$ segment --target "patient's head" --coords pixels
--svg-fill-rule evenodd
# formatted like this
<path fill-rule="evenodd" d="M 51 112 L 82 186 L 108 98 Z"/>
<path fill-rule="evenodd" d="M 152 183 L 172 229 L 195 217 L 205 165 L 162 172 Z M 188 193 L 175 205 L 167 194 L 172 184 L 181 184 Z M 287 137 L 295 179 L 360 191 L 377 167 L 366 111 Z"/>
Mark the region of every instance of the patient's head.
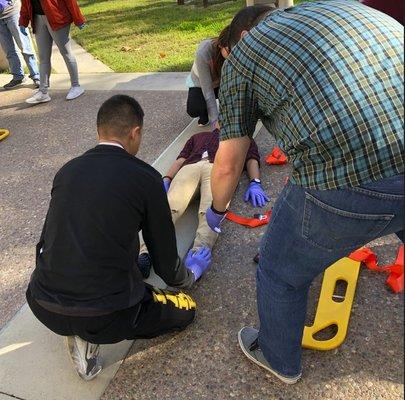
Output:
<path fill-rule="evenodd" d="M 110 141 L 114 141 L 122 144 L 126 151 L 133 155 L 137 153 L 140 145 L 144 113 L 139 103 L 132 97 L 125 95 L 114 95 L 103 103 L 100 108 L 97 115 L 97 129 L 100 140 Z"/>

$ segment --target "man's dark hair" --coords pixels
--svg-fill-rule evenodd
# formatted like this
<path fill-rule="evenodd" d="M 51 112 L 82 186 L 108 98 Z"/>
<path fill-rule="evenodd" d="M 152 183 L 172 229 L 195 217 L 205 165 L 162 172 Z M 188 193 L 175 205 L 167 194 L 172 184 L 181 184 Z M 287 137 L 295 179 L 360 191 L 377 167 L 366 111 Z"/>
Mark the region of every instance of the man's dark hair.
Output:
<path fill-rule="evenodd" d="M 143 125 L 143 121 L 144 113 L 139 103 L 132 97 L 125 95 L 114 95 L 103 103 L 100 108 L 97 115 L 97 128 L 99 132 L 101 131 L 106 135 L 126 136 L 133 127 Z"/>
<path fill-rule="evenodd" d="M 245 30 L 248 31 L 258 24 L 265 16 L 268 12 L 276 10 L 276 8 L 272 6 L 263 4 L 259 4 L 257 5 L 249 6 L 244 8 L 237 13 L 234 17 L 230 25 L 229 32 L 228 40 L 230 49 L 236 45 L 240 38 L 241 33 Z"/>

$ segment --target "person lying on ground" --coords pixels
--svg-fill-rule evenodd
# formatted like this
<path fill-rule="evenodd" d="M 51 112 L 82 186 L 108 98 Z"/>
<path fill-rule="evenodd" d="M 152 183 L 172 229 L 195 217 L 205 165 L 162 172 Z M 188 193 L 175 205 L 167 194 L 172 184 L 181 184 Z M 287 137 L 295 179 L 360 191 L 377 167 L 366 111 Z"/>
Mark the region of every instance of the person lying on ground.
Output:
<path fill-rule="evenodd" d="M 144 113 L 138 102 L 132 96 L 116 95 L 104 102 L 98 111 L 97 124 L 99 145 L 67 163 L 59 170 L 54 178 L 49 208 L 36 251 L 36 267 L 32 274 L 26 294 L 28 303 L 33 313 L 47 328 L 60 335 L 67 337 L 68 348 L 76 370 L 82 379 L 89 380 L 97 376 L 102 368 L 99 352 L 100 344 L 111 344 L 127 339 L 150 338 L 172 331 L 182 330 L 194 320 L 196 304 L 192 298 L 184 293 L 155 289 L 145 284 L 137 264 L 139 249 L 139 233 L 141 229 L 156 272 L 169 287 L 189 287 L 194 281 L 194 275 L 180 261 L 177 250 L 175 232 L 167 199 L 160 174 L 152 167 L 136 157 L 141 140 Z"/>
<path fill-rule="evenodd" d="M 210 229 L 206 221 L 205 212 L 212 202 L 211 181 L 211 171 L 219 143 L 219 130 L 213 132 L 201 132 L 194 135 L 189 139 L 173 164 L 163 179 L 164 185 L 167 192 L 172 217 L 174 225 L 186 210 L 190 202 L 196 194 L 200 193 L 200 198 L 196 236 L 191 249 L 186 256 L 185 263 L 186 267 L 193 271 L 197 281 L 211 264 L 211 251 L 217 238 L 218 234 Z M 244 200 L 249 202 L 255 207 L 263 207 L 269 200 L 261 185 L 259 164 L 260 158 L 257 145 L 252 138 L 246 155 L 244 165 L 250 179 L 249 185 L 245 193 Z M 141 245 L 139 263 L 141 270 L 145 271 L 145 276 L 147 276 L 152 263 L 147 252 L 147 245 Z"/>

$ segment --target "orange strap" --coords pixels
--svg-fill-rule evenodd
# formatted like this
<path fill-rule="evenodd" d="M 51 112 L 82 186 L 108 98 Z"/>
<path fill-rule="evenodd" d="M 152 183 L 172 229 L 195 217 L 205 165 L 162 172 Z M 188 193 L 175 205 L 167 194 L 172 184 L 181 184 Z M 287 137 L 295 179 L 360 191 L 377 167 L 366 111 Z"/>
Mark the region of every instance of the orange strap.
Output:
<path fill-rule="evenodd" d="M 271 214 L 271 209 L 264 214 L 261 214 L 256 217 L 252 218 L 248 218 L 232 213 L 234 212 L 228 211 L 226 215 L 226 219 L 227 219 L 241 225 L 253 228 L 268 224 Z"/>
<path fill-rule="evenodd" d="M 282 165 L 287 163 L 287 157 L 282 151 L 279 147 L 274 147 L 272 151 L 266 158 L 266 163 L 272 165 Z"/>
<path fill-rule="evenodd" d="M 389 265 L 383 266 L 378 265 L 377 257 L 374 252 L 370 249 L 365 247 L 357 250 L 350 254 L 348 257 L 356 261 L 363 262 L 368 269 L 379 272 L 386 272 L 389 274 L 386 282 L 391 288 L 393 292 L 398 293 L 404 291 L 404 244 L 400 245 L 396 259 L 394 263 Z"/>

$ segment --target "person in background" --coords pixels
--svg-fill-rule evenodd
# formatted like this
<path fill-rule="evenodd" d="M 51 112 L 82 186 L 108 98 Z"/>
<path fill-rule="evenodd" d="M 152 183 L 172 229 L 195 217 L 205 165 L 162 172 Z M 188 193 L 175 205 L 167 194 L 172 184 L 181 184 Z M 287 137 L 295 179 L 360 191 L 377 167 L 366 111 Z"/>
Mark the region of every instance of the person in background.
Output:
<path fill-rule="evenodd" d="M 98 145 L 64 165 L 54 177 L 50 203 L 36 253 L 36 266 L 32 274 L 26 294 L 28 303 L 34 315 L 49 329 L 56 333 L 67 337 L 68 349 L 78 375 L 86 380 L 94 379 L 102 370 L 102 361 L 99 355 L 100 344 L 116 343 L 125 339 L 150 338 L 169 332 L 182 330 L 195 319 L 196 302 L 186 293 L 157 289 L 145 284 L 137 264 L 140 229 L 148 247 L 156 272 L 168 286 L 187 288 L 195 282 L 195 275 L 181 263 L 177 251 L 175 232 L 161 176 L 155 169 L 136 157 L 141 142 L 144 112 L 138 102 L 132 96 L 116 95 L 105 101 L 100 107 L 97 117 Z"/>
<path fill-rule="evenodd" d="M 218 232 L 213 232 L 207 224 L 205 213 L 212 202 L 211 181 L 211 171 L 219 143 L 219 130 L 212 132 L 202 132 L 195 134 L 189 139 L 173 164 L 163 178 L 165 189 L 168 195 L 168 200 L 174 224 L 179 220 L 186 210 L 190 202 L 196 194 L 200 193 L 200 201 L 198 213 L 198 225 L 194 242 L 185 259 L 185 266 L 194 272 L 198 279 L 209 267 L 211 263 L 211 252 L 218 236 Z M 261 185 L 259 164 L 260 158 L 256 142 L 252 139 L 246 156 L 244 166 L 251 181 L 244 195 L 245 202 L 249 201 L 254 207 L 263 207 L 269 200 Z M 139 263 L 141 270 L 146 272 L 146 278 L 151 266 L 150 258 L 147 252 L 147 246 L 142 245 L 140 250 Z"/>
<path fill-rule="evenodd" d="M 40 83 L 39 90 L 31 97 L 26 100 L 27 103 L 34 104 L 49 102 L 51 98 L 48 92 L 50 83 L 52 43 L 55 42 L 66 64 L 70 77 L 71 87 L 66 97 L 67 100 L 75 99 L 84 93 L 84 89 L 80 86 L 79 81 L 77 62 L 72 52 L 69 33 L 72 22 L 81 29 L 85 26 L 85 20 L 80 10 L 76 0 L 61 0 L 57 1 L 47 0 L 22 0 L 22 4 L 19 22 L 20 30 L 23 35 L 28 35 L 27 28 L 30 23 L 35 36 L 39 54 L 40 68 Z"/>
<path fill-rule="evenodd" d="M 239 12 L 232 21 L 229 36 L 230 54 L 223 66 L 220 93 L 220 142 L 211 175 L 213 202 L 206 214 L 209 226 L 215 231 L 224 217 L 217 211 L 225 212 L 237 184 L 256 123 L 259 118 L 289 157 L 293 169 L 290 178 L 276 201 L 267 230 L 262 238 L 256 279 L 259 328 L 243 327 L 238 334 L 239 345 L 248 359 L 288 384 L 295 384 L 301 377 L 302 338 L 307 308 L 308 291 L 313 280 L 334 262 L 374 239 L 394 233 L 404 241 L 404 122 L 403 61 L 404 57 L 403 26 L 388 16 L 354 1 L 330 0 L 301 3 L 294 7 L 262 13 L 258 6 L 247 7 Z"/>
<path fill-rule="evenodd" d="M 39 86 L 39 74 L 38 67 L 32 46 L 29 34 L 23 35 L 19 29 L 19 16 L 21 5 L 21 0 L 0 0 L 0 44 L 8 60 L 10 71 L 12 75 L 11 81 L 3 86 L 6 91 L 20 85 L 26 81 L 22 64 L 17 53 L 16 44 L 22 54 L 29 71 L 29 76 L 37 89 Z"/>
<path fill-rule="evenodd" d="M 198 122 L 199 126 L 205 126 L 210 123 L 212 131 L 218 128 L 218 108 L 216 102 L 218 95 L 220 80 L 221 69 L 224 61 L 228 54 L 227 46 L 228 30 L 228 25 L 221 32 L 217 38 L 204 40 L 200 43 L 196 52 L 195 59 L 190 74 L 186 80 L 186 84 L 189 88 L 187 102 L 187 112 L 192 118 L 199 117 Z"/>

